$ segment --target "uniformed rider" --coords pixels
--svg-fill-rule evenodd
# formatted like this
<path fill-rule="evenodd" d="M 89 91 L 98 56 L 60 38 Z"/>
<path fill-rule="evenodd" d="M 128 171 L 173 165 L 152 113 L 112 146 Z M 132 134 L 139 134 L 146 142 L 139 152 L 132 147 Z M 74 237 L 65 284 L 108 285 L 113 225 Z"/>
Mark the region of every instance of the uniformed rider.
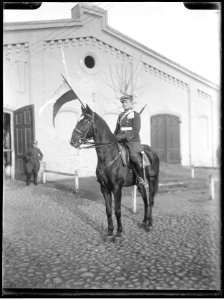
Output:
<path fill-rule="evenodd" d="M 140 183 L 144 183 L 143 176 L 143 172 L 142 167 L 138 158 L 139 154 L 141 151 L 141 144 L 139 132 L 140 132 L 141 124 L 140 114 L 133 110 L 133 97 L 130 95 L 124 95 L 120 98 L 124 111 L 125 112 L 120 113 L 117 123 L 116 128 L 114 133 L 118 141 L 124 143 L 127 147 L 129 151 L 130 156 L 130 160 L 137 174 L 138 182 Z"/>
<path fill-rule="evenodd" d="M 33 141 L 32 145 L 28 151 L 25 155 L 26 161 L 26 168 L 27 182 L 27 186 L 28 184 L 29 186 L 32 173 L 33 173 L 34 177 L 34 184 L 37 185 L 37 180 L 38 174 L 40 167 L 40 160 L 42 160 L 43 156 L 43 155 L 40 149 L 37 147 L 38 143 L 36 140 L 34 141 Z"/>

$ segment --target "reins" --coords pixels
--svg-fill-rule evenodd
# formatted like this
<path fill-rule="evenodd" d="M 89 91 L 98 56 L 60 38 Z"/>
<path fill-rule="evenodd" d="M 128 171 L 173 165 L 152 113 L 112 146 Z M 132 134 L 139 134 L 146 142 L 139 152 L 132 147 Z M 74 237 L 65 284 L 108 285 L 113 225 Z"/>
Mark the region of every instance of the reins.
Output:
<path fill-rule="evenodd" d="M 80 146 L 80 149 L 88 149 L 98 147 L 105 146 L 109 146 L 114 144 L 118 142 L 116 141 L 108 143 L 102 143 L 90 142 L 86 141 L 86 142 L 80 145 L 81 146 L 83 146 L 85 144 L 89 144 L 89 146 L 85 146 L 81 148 Z"/>
<path fill-rule="evenodd" d="M 81 142 L 80 146 L 84 145 L 85 144 L 89 144 L 89 146 L 81 147 L 78 148 L 81 149 L 88 149 L 103 146 L 107 146 L 112 145 L 116 143 L 117 143 L 117 141 L 106 143 L 90 142 L 88 141 L 92 138 L 88 139 L 86 138 L 87 134 L 89 131 L 92 125 L 95 130 L 94 125 L 94 111 L 91 117 L 91 120 L 89 121 L 90 125 L 87 129 L 84 135 L 82 137 L 82 132 L 76 128 L 75 127 L 75 131 L 76 131 L 80 134 L 81 138 Z"/>
<path fill-rule="evenodd" d="M 89 121 L 90 125 L 87 129 L 83 136 L 82 137 L 82 132 L 76 128 L 75 129 L 80 135 L 80 140 L 81 142 L 79 148 L 80 150 L 83 149 L 98 148 L 96 147 L 108 146 L 115 145 L 113 144 L 118 143 L 118 141 L 116 140 L 112 142 L 102 143 L 104 142 L 90 142 L 89 140 L 93 139 L 91 138 L 86 138 L 87 135 L 92 125 L 94 130 L 95 130 L 94 123 L 94 112 L 91 117 L 91 120 Z M 105 166 L 103 170 L 98 169 L 101 174 L 103 174 L 105 169 L 110 166 L 118 159 L 121 154 L 121 153 L 120 149 L 119 151 L 115 158 Z M 89 144 L 89 146 L 83 146 L 87 144 Z"/>

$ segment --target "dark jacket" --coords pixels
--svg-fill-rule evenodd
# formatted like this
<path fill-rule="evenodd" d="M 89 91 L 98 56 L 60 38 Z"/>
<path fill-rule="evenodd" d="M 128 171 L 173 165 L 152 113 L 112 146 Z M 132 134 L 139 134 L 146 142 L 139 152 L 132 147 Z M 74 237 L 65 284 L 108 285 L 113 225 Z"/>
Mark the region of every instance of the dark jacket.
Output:
<path fill-rule="evenodd" d="M 38 172 L 40 168 L 40 164 L 39 160 L 42 160 L 43 156 L 43 155 L 40 149 L 39 148 L 31 147 L 25 155 L 26 161 L 26 169 L 29 174 L 33 169 L 36 172 Z"/>
<path fill-rule="evenodd" d="M 39 148 L 31 147 L 25 155 L 26 159 L 28 160 L 30 159 L 32 161 L 34 159 L 42 160 L 43 156 L 43 155 L 40 149 Z"/>
<path fill-rule="evenodd" d="M 114 133 L 115 135 L 120 134 L 124 135 L 127 142 L 140 142 L 140 138 L 139 131 L 140 133 L 141 123 L 140 114 L 132 110 L 127 111 L 129 112 L 123 112 L 119 115 L 115 131 Z"/>

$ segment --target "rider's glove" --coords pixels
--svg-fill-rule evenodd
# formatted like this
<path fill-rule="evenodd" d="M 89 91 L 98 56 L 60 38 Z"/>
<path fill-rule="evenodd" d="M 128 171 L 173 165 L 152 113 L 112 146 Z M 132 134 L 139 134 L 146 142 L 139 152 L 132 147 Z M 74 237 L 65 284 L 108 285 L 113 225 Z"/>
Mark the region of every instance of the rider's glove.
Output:
<path fill-rule="evenodd" d="M 126 140 L 126 138 L 124 134 L 117 134 L 116 137 L 117 141 L 121 142 Z"/>

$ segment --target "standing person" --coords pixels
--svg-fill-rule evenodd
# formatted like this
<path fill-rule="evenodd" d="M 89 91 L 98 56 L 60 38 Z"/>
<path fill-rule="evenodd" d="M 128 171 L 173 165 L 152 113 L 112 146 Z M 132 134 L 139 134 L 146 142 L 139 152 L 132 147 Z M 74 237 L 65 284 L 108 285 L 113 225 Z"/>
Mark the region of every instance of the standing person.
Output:
<path fill-rule="evenodd" d="M 27 159 L 26 165 L 27 183 L 28 186 L 30 183 L 31 176 L 32 172 L 34 176 L 34 184 L 37 185 L 37 180 L 38 174 L 40 167 L 40 160 L 42 160 L 43 156 L 43 155 L 40 149 L 37 147 L 38 143 L 35 139 L 33 142 L 31 147 L 25 155 L 26 161 Z"/>
<path fill-rule="evenodd" d="M 135 171 L 137 174 L 137 178 L 138 182 L 144 184 L 142 167 L 138 158 L 139 154 L 141 151 L 141 144 L 139 132 L 140 132 L 141 124 L 140 114 L 133 110 L 133 97 L 130 95 L 124 95 L 120 98 L 124 111 L 119 115 L 115 131 L 114 133 L 118 141 L 122 142 L 127 145 L 129 152 L 130 156 L 130 160 L 133 166 Z"/>

